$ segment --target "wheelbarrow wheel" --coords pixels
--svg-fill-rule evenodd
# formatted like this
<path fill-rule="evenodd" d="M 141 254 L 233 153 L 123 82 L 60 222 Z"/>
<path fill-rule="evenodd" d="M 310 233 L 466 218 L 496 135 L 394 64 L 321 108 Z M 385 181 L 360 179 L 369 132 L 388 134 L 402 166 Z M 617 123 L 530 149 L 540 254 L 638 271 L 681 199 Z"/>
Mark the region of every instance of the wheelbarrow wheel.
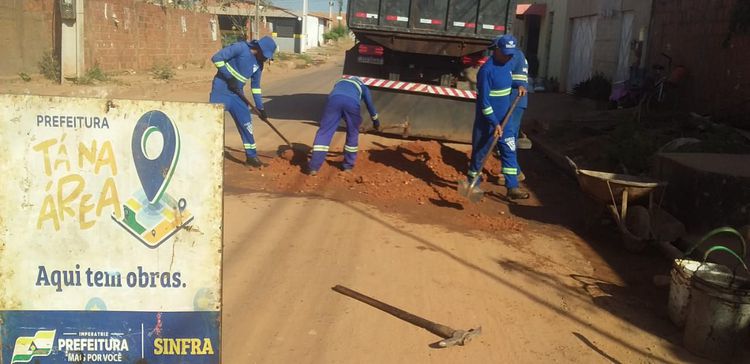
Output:
<path fill-rule="evenodd" d="M 635 253 L 641 253 L 646 249 L 651 230 L 650 219 L 650 215 L 648 209 L 642 206 L 636 205 L 629 208 L 626 218 L 621 228 L 623 243 L 626 250 Z"/>

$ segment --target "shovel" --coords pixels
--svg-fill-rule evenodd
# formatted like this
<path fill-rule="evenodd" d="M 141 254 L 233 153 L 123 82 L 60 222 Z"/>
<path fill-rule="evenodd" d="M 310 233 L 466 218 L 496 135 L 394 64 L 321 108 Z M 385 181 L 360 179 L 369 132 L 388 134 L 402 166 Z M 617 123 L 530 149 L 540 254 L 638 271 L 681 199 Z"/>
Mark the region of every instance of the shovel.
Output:
<path fill-rule="evenodd" d="M 501 134 L 494 136 L 490 147 L 483 159 L 477 175 L 469 182 L 466 180 L 460 180 L 458 183 L 458 191 L 459 195 L 466 197 L 470 202 L 475 203 L 479 202 L 484 195 L 484 191 L 480 189 L 477 185 L 478 182 L 485 164 L 495 148 Z M 501 131 L 505 127 L 511 116 L 521 97 L 517 95 L 501 123 Z"/>
<path fill-rule="evenodd" d="M 294 149 L 291 143 L 269 120 L 264 119 L 260 119 L 265 122 L 286 144 L 290 149 Z M 260 116 L 260 111 L 243 95 L 236 93 L 236 95 L 240 97 L 241 100 L 259 116 Z"/>

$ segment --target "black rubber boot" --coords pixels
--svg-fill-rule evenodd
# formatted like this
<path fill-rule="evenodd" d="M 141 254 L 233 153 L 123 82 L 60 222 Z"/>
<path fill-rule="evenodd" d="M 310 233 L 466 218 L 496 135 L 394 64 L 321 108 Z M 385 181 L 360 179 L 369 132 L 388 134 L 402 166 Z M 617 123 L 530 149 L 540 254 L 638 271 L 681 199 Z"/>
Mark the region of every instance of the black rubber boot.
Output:
<path fill-rule="evenodd" d="M 523 191 L 519 188 L 512 188 L 508 190 L 507 197 L 512 200 L 521 199 L 527 199 L 530 197 L 529 193 Z"/>
<path fill-rule="evenodd" d="M 255 157 L 247 157 L 245 164 L 246 166 L 255 168 L 259 168 L 267 166 L 267 164 L 264 164 L 257 156 Z"/>

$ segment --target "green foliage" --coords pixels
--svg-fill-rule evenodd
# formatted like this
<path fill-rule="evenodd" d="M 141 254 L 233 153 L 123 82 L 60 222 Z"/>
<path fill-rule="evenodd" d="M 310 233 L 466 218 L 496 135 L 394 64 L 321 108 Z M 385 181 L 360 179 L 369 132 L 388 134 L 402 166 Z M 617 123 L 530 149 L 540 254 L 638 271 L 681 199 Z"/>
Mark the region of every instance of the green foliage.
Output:
<path fill-rule="evenodd" d="M 222 36 L 222 45 L 225 47 L 241 40 L 245 40 L 245 37 L 238 33 L 227 33 L 223 35 Z"/>
<path fill-rule="evenodd" d="M 97 63 L 86 72 L 83 77 L 80 77 L 73 80 L 74 84 L 85 85 L 91 85 L 97 82 L 106 82 L 111 80 L 111 77 L 104 72 Z"/>
<path fill-rule="evenodd" d="M 155 79 L 164 80 L 169 80 L 173 78 L 176 73 L 173 67 L 170 62 L 167 61 L 163 62 L 159 62 L 154 64 L 151 69 L 151 74 Z"/>
<path fill-rule="evenodd" d="M 59 60 L 48 51 L 44 53 L 41 60 L 37 64 L 40 72 L 45 78 L 51 80 L 59 82 L 61 79 L 61 71 L 60 64 Z"/>
<path fill-rule="evenodd" d="M 22 72 L 18 74 L 19 76 L 23 81 L 27 82 L 31 81 L 31 77 L 26 73 L 24 72 Z"/>
<path fill-rule="evenodd" d="M 293 59 L 293 55 L 289 53 L 283 52 L 278 52 L 274 55 L 274 59 L 278 61 L 285 61 Z"/>
<path fill-rule="evenodd" d="M 332 28 L 330 31 L 323 34 L 323 38 L 326 40 L 337 40 L 341 38 L 343 38 L 347 36 L 349 32 L 349 29 L 345 26 L 339 23 L 339 24 Z"/>
<path fill-rule="evenodd" d="M 610 80 L 606 78 L 603 74 L 597 73 L 592 77 L 574 86 L 573 90 L 573 94 L 577 96 L 596 100 L 607 101 L 611 92 L 612 85 Z"/>

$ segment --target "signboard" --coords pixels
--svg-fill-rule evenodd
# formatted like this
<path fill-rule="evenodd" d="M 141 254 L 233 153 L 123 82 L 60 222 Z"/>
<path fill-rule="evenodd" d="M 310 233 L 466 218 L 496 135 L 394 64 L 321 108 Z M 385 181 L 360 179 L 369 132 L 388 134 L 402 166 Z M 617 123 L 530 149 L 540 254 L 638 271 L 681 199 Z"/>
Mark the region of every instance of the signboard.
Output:
<path fill-rule="evenodd" d="M 223 109 L 210 104 L 0 95 L 0 271 L 0 364 L 30 363 L 218 363 L 220 356 L 222 225 Z"/>

